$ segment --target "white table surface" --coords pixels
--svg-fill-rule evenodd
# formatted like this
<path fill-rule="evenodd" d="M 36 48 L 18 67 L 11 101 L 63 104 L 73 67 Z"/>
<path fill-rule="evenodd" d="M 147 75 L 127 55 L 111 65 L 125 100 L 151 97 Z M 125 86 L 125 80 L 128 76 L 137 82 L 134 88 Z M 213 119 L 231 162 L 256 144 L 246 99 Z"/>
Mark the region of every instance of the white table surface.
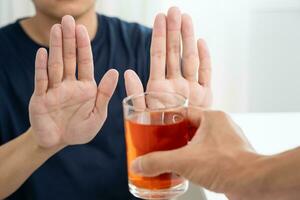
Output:
<path fill-rule="evenodd" d="M 244 114 L 230 114 L 234 120 L 243 130 L 250 142 L 259 153 L 267 155 L 275 154 L 286 150 L 300 146 L 300 113 L 246 113 Z M 207 200 L 228 200 L 224 195 L 215 193 L 205 190 Z"/>

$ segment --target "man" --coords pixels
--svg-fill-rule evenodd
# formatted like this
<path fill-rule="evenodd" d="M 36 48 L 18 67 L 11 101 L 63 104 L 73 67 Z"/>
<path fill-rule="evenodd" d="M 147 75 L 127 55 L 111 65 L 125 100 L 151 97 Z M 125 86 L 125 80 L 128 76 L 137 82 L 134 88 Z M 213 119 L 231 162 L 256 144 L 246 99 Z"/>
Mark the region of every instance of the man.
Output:
<path fill-rule="evenodd" d="M 199 126 L 196 134 L 190 144 L 180 149 L 169 151 L 152 153 L 136 159 L 133 163 L 131 169 L 136 173 L 146 176 L 154 176 L 166 172 L 174 172 L 185 177 L 191 181 L 210 190 L 226 194 L 230 200 L 252 200 L 256 199 L 263 200 L 298 200 L 300 195 L 300 175 L 299 171 L 300 163 L 300 148 L 292 150 L 279 154 L 271 156 L 260 155 L 256 153 L 243 135 L 242 131 L 225 113 L 217 111 L 203 111 L 192 109 L 190 112 L 192 120 Z"/>
<path fill-rule="evenodd" d="M 160 13 L 156 18 L 151 42 L 151 30 L 140 25 L 96 14 L 94 7 L 95 0 L 76 0 L 70 1 L 50 0 L 34 0 L 36 15 L 30 18 L 22 19 L 0 30 L 0 86 L 0 145 L 0 198 L 15 199 L 129 199 L 134 198 L 128 193 L 124 137 L 121 100 L 126 96 L 124 81 L 122 75 L 117 85 L 118 73 L 108 67 L 114 67 L 122 74 L 128 69 L 133 69 L 125 74 L 127 92 L 130 93 L 134 88 L 141 92 L 150 75 L 147 90 L 160 90 L 178 92 L 190 98 L 192 104 L 206 106 L 211 105 L 210 74 L 210 61 L 204 41 L 199 40 L 198 47 L 194 36 L 192 23 L 189 15 L 181 14 L 178 8 L 171 8 L 166 16 Z M 183 47 L 182 66 L 180 51 L 181 35 L 183 39 Z M 111 108 L 106 113 L 109 99 Z M 62 17 L 67 14 L 74 16 L 75 20 L 70 16 Z M 49 47 L 49 53 L 43 48 L 38 48 Z M 35 62 L 34 54 L 38 50 Z M 90 47 L 89 37 L 92 41 Z"/>

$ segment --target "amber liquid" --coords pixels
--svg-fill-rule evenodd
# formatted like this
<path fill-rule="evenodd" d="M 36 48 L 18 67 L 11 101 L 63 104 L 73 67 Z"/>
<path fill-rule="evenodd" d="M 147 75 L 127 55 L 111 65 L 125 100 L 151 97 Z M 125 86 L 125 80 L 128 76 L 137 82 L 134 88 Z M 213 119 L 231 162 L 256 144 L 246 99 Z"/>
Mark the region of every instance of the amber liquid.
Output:
<path fill-rule="evenodd" d="M 190 127 L 190 125 L 186 119 L 180 114 L 173 112 L 166 112 L 162 113 L 156 112 L 158 113 L 147 113 L 147 115 L 143 114 L 136 114 L 125 121 L 126 137 L 128 169 L 130 169 L 131 161 L 137 157 L 151 152 L 169 150 L 179 148 L 187 144 L 191 136 L 195 133 L 190 133 L 196 130 Z M 162 174 L 156 177 L 144 177 L 134 174 L 128 170 L 129 181 L 130 183 L 139 188 L 150 189 L 150 190 L 157 189 L 164 189 L 176 186 L 184 182 L 183 178 L 173 173 L 168 173 Z"/>

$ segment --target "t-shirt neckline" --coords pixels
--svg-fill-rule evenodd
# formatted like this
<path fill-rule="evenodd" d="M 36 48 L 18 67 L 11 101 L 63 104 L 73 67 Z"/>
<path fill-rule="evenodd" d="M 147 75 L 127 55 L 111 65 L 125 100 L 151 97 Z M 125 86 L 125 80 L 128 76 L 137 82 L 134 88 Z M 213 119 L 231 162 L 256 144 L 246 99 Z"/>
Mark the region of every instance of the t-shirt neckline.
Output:
<path fill-rule="evenodd" d="M 97 25 L 98 23 L 97 30 L 95 36 L 91 41 L 92 48 L 94 46 L 96 41 L 101 43 L 103 39 L 105 29 L 105 24 L 104 17 L 101 16 L 103 15 L 97 14 Z M 32 44 L 33 45 L 38 48 L 41 47 L 48 48 L 46 49 L 50 48 L 39 43 L 32 39 L 32 37 L 26 33 L 26 32 L 23 28 L 20 23 L 21 20 L 25 19 L 26 18 L 21 18 L 19 19 L 17 19 L 15 24 L 16 24 L 17 27 L 22 34 L 22 36 L 27 42 Z"/>

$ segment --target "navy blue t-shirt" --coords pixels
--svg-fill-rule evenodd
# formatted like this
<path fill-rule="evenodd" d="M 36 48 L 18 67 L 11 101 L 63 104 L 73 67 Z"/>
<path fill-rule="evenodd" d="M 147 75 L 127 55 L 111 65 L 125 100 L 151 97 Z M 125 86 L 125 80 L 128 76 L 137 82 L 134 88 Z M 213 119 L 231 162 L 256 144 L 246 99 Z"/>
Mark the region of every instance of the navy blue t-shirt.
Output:
<path fill-rule="evenodd" d="M 109 68 L 116 68 L 120 74 L 118 85 L 109 105 L 108 117 L 100 132 L 90 143 L 83 145 L 78 145 L 67 147 L 52 157 L 30 176 L 28 180 L 14 193 L 8 199 L 36 200 L 77 199 L 102 200 L 117 200 L 134 199 L 128 190 L 127 180 L 126 153 L 121 101 L 126 95 L 123 74 L 126 69 L 134 69 L 141 78 L 145 86 L 149 73 L 149 53 L 151 38 L 151 29 L 145 27 L 138 24 L 125 22 L 119 19 L 98 15 L 98 31 L 92 43 L 95 71 L 95 79 L 97 84 Z M 36 52 L 40 45 L 31 40 L 18 21 L 0 29 L 0 145 L 10 141 L 26 131 L 30 126 L 28 110 L 29 101 L 34 89 L 34 61 Z"/>

